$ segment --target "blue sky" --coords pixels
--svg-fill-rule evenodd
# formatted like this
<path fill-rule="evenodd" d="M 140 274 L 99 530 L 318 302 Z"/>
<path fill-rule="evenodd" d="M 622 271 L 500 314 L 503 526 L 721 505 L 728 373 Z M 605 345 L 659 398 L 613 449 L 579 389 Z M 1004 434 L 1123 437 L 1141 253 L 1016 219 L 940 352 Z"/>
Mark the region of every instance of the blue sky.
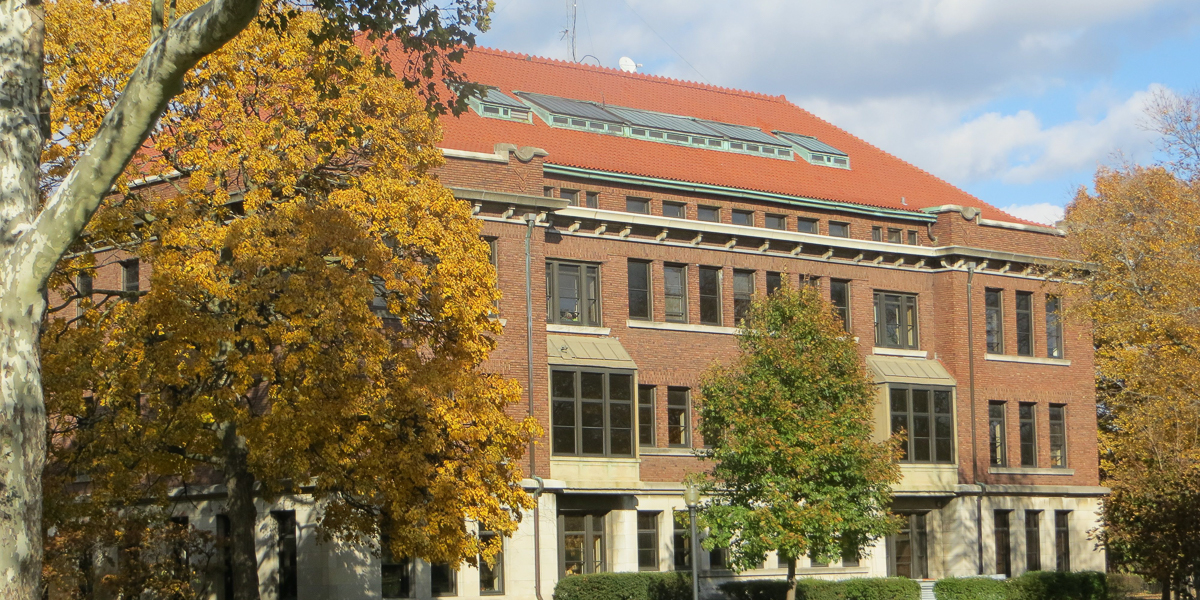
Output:
<path fill-rule="evenodd" d="M 622 55 L 634 58 L 643 72 L 786 96 L 794 103 L 1016 215 L 1052 223 L 1080 185 L 1087 185 L 1098 166 L 1128 160 L 1155 161 L 1155 136 L 1145 129 L 1144 102 L 1158 90 L 1189 92 L 1200 86 L 1200 3 L 1195 0 L 891 0 L 823 2 L 803 0 L 497 0 L 492 29 L 478 38 L 481 45 L 570 61 L 571 45 L 562 39 L 571 4 L 576 5 L 576 58 L 614 68 Z"/>

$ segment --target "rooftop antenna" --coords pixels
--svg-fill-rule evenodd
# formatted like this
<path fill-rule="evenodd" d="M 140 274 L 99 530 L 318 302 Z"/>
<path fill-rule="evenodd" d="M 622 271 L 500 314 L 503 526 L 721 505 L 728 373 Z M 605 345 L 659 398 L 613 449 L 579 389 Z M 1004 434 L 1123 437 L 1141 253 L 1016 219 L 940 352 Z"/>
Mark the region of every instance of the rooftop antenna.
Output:
<path fill-rule="evenodd" d="M 578 62 L 576 55 L 576 32 L 577 10 L 577 0 L 566 0 L 567 4 L 567 18 L 568 24 L 566 28 L 560 32 L 563 40 L 569 40 L 571 59 L 572 62 Z"/>
<path fill-rule="evenodd" d="M 636 73 L 638 67 L 642 66 L 641 64 L 637 63 L 629 57 L 623 56 L 619 60 L 619 67 L 623 72 Z"/>

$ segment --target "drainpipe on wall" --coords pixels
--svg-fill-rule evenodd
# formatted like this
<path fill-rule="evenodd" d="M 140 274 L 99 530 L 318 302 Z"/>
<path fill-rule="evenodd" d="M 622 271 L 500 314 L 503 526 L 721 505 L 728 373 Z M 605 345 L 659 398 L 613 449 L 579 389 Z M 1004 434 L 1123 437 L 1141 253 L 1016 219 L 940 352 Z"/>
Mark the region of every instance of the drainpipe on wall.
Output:
<path fill-rule="evenodd" d="M 534 357 L 532 296 L 531 281 L 531 239 L 537 220 L 536 213 L 527 213 L 524 217 L 528 225 L 525 237 L 525 283 L 527 347 L 527 376 L 528 414 L 533 419 L 535 406 L 534 393 Z M 541 587 L 540 564 L 540 497 L 544 487 L 544 482 L 536 473 L 536 458 L 534 442 L 532 439 L 529 445 L 529 475 L 539 484 L 534 493 L 535 504 L 533 509 L 534 563 L 534 573 L 535 595 L 538 600 L 543 600 Z"/>
<path fill-rule="evenodd" d="M 983 486 L 979 482 L 979 476 L 977 454 L 977 435 L 975 381 L 975 368 L 973 326 L 973 278 L 976 267 L 976 262 L 971 260 L 968 264 L 967 291 L 967 324 L 968 346 L 969 396 L 970 400 L 972 464 L 973 483 L 980 486 L 980 493 L 977 497 L 976 507 L 977 553 L 977 574 L 984 575 L 983 561 L 982 530 L 982 508 Z"/>

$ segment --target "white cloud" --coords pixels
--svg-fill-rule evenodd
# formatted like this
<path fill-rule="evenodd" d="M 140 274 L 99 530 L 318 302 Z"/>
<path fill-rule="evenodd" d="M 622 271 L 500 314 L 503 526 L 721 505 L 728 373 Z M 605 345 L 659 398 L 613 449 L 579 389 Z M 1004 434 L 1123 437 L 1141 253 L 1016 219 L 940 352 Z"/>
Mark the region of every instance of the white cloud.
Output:
<path fill-rule="evenodd" d="M 1064 208 L 1050 203 L 1036 203 L 1028 205 L 1011 205 L 1003 208 L 1002 210 L 1013 216 L 1031 221 L 1048 225 L 1053 225 L 1064 218 Z"/>

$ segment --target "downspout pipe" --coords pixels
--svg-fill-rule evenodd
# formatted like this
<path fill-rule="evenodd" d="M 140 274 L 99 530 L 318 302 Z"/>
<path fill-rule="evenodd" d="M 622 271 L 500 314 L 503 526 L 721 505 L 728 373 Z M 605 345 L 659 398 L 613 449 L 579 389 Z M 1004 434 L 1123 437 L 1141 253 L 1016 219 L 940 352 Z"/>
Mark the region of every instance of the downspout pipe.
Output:
<path fill-rule="evenodd" d="M 977 568 L 977 574 L 984 575 L 983 559 L 982 512 L 983 486 L 979 481 L 979 473 L 977 455 L 978 436 L 977 432 L 975 383 L 975 350 L 973 330 L 973 278 L 977 265 L 975 261 L 970 261 L 967 266 L 968 271 L 966 288 L 967 296 L 967 320 L 969 391 L 971 426 L 972 470 L 972 482 L 980 487 L 980 493 L 976 498 Z"/>
<path fill-rule="evenodd" d="M 533 332 L 531 239 L 537 220 L 537 213 L 528 213 L 523 216 L 528 226 L 524 241 L 525 259 L 525 284 L 527 351 L 527 377 L 528 413 L 530 417 L 534 418 L 535 405 L 534 382 L 534 349 Z M 531 440 L 529 446 L 529 475 L 538 485 L 533 495 L 535 503 L 533 508 L 534 566 L 534 587 L 537 600 L 543 600 L 541 585 L 542 581 L 540 571 L 541 562 L 540 543 L 540 497 L 544 489 L 544 480 L 536 474 L 536 457 L 534 440 Z"/>

